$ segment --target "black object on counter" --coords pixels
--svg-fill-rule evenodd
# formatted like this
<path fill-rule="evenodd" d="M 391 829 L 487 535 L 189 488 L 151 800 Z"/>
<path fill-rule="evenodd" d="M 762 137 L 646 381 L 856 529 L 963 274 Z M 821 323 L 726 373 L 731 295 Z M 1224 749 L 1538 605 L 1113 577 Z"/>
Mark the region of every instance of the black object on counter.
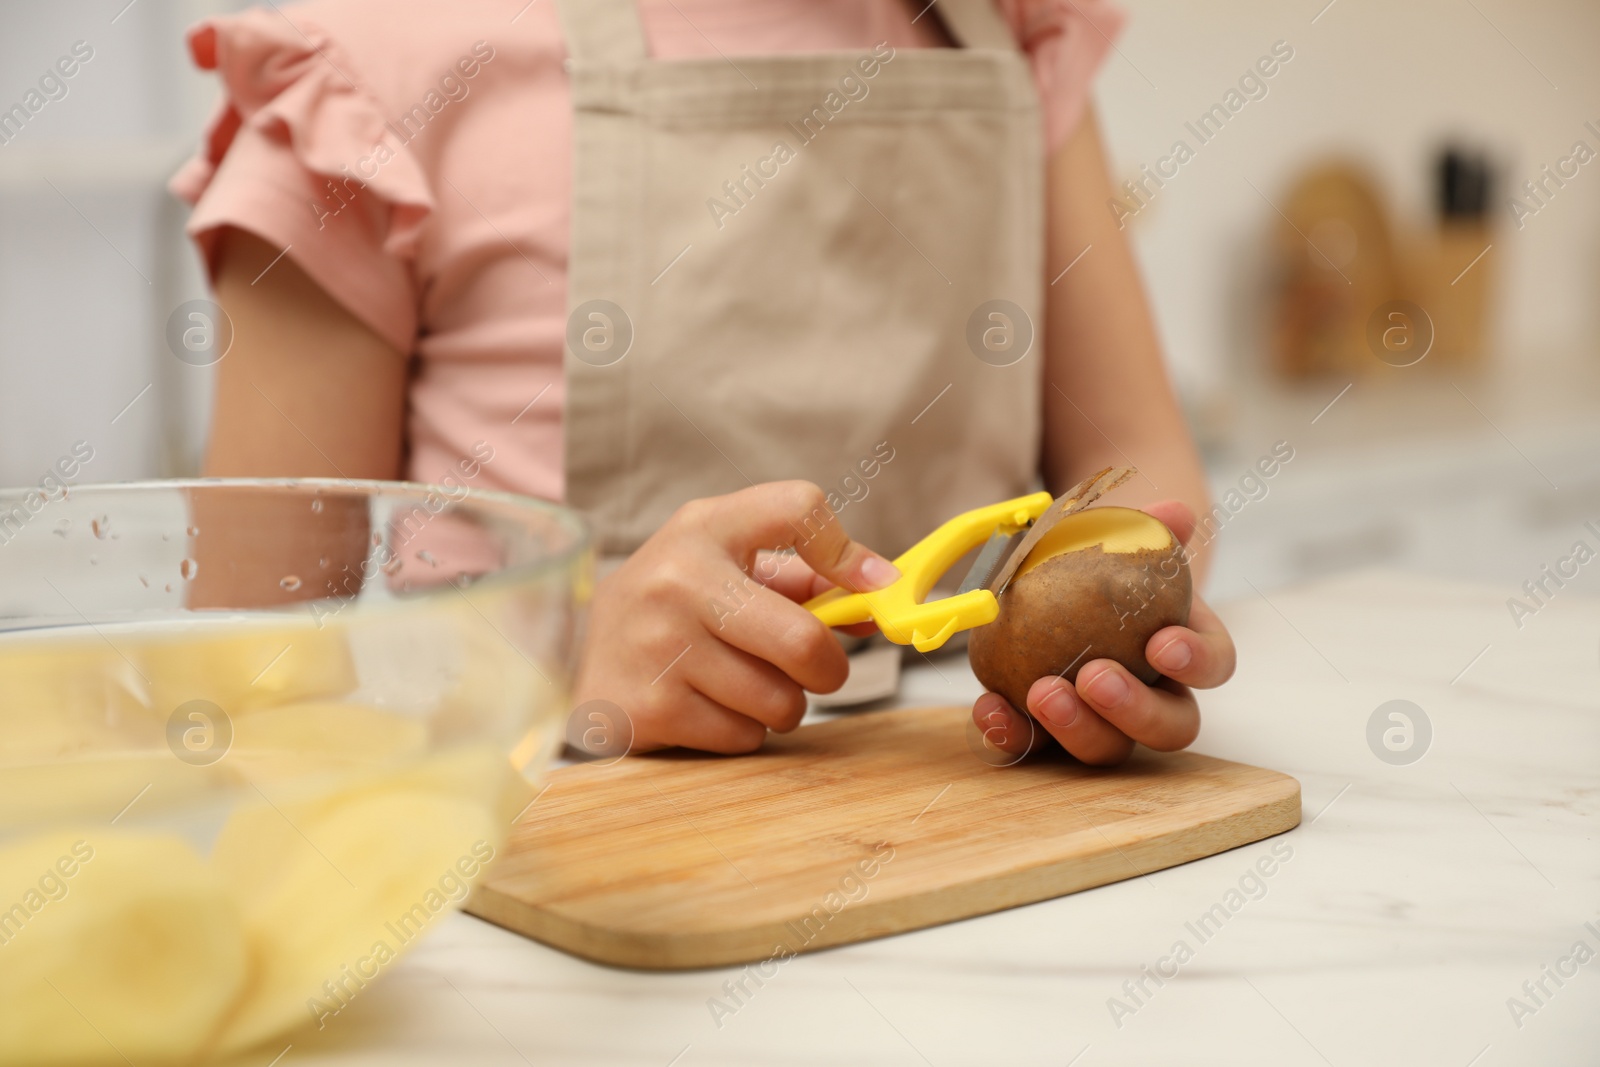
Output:
<path fill-rule="evenodd" d="M 1480 219 L 1486 214 L 1493 181 L 1492 167 L 1484 153 L 1452 145 L 1445 148 L 1436 163 L 1438 210 L 1443 219 Z"/>

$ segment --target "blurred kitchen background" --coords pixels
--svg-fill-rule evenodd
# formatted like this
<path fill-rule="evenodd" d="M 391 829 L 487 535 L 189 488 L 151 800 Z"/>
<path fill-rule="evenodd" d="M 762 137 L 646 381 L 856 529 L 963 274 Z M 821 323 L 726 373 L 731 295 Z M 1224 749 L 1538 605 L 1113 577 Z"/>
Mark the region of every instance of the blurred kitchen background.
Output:
<path fill-rule="evenodd" d="M 1600 462 L 1600 166 L 1600 5 L 1582 0 L 1295 0 L 1190 4 L 1167 0 L 1123 0 L 1132 17 L 1097 86 L 1116 179 L 1132 182 L 1119 207 L 1142 259 L 1170 361 L 1227 513 L 1210 594 L 1218 599 L 1373 564 L 1475 578 L 1515 594 L 1583 540 L 1599 548 Z M 191 0 L 71 0 L 0 5 L 0 109 L 19 101 L 80 40 L 93 50 L 66 88 L 0 145 L 0 484 L 33 484 L 80 440 L 95 450 L 80 478 L 99 481 L 194 473 L 204 432 L 210 371 L 175 359 L 166 340 L 169 316 L 183 301 L 207 295 L 194 254 L 180 235 L 185 212 L 163 185 L 196 141 L 216 86 L 190 67 L 182 30 L 206 14 L 242 5 Z M 1281 441 L 1294 453 L 1269 480 L 1251 474 Z M 1599 565 L 1567 583 L 1600 593 Z"/>

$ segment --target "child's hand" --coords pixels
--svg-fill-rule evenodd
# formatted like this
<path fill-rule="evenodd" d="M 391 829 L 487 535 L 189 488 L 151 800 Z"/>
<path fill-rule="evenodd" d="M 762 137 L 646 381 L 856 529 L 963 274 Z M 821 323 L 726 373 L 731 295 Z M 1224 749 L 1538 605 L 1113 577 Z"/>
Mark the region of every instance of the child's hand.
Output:
<path fill-rule="evenodd" d="M 835 585 L 859 592 L 885 587 L 899 576 L 892 564 L 848 538 L 818 487 L 804 481 L 761 484 L 726 496 L 696 500 L 684 505 L 614 573 L 596 587 L 575 695 L 575 706 L 600 698 L 619 706 L 632 725 L 632 752 L 677 745 L 723 753 L 743 753 L 760 748 L 768 729 L 785 732 L 796 728 L 806 708 L 805 690 L 826 694 L 842 686 L 848 674 L 847 656 L 832 631 L 799 603 Z M 799 557 L 772 552 L 791 548 Z"/>
<path fill-rule="evenodd" d="M 1146 659 L 1166 676 L 1150 687 L 1142 683 L 1119 664 L 1106 658 L 1083 664 L 1073 685 L 1056 676 L 1037 680 L 1029 690 L 1027 715 L 1022 714 L 997 693 L 984 693 L 973 708 L 973 720 L 994 747 L 1019 756 L 1054 739 L 1073 755 L 1089 765 L 1114 765 L 1128 758 L 1136 742 L 1161 752 L 1182 749 L 1194 741 L 1200 726 L 1199 710 L 1191 688 L 1212 688 L 1225 683 L 1235 670 L 1235 645 L 1217 615 L 1197 595 L 1193 600 L 1188 627 L 1170 626 L 1155 633 L 1146 645 Z M 1168 500 L 1143 509 L 1165 522 L 1186 545 L 1195 526 L 1193 512 L 1183 503 Z"/>

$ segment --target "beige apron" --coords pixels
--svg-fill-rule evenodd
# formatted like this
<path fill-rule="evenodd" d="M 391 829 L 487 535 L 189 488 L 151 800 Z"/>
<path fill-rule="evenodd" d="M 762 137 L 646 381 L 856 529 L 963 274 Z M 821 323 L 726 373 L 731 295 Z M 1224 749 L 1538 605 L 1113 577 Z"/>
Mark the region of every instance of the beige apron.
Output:
<path fill-rule="evenodd" d="M 649 58 L 634 0 L 561 0 L 559 10 L 571 58 L 575 151 L 565 409 L 567 499 L 593 522 L 603 554 L 629 553 L 686 501 L 773 480 L 801 478 L 821 485 L 851 535 L 892 558 L 955 512 L 1024 493 L 1037 483 L 1042 355 L 1033 324 L 1042 323 L 1043 216 L 1041 124 L 1030 72 L 1005 24 L 987 0 L 940 0 L 935 9 L 960 47 L 661 61 Z"/>

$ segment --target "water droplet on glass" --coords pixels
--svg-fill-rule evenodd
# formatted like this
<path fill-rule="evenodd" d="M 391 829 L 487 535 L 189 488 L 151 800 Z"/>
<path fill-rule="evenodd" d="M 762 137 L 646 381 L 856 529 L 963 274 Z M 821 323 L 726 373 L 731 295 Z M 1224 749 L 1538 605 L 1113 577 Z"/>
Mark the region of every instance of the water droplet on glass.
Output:
<path fill-rule="evenodd" d="M 89 563 L 92 565 L 98 565 L 98 557 L 93 555 L 89 556 Z"/>
<path fill-rule="evenodd" d="M 402 560 L 398 557 L 392 557 L 380 567 L 384 573 L 388 575 L 392 575 L 399 571 L 402 565 Z"/>
<path fill-rule="evenodd" d="M 311 503 L 311 510 L 315 513 L 321 513 L 323 509 L 323 502 L 321 498 L 314 498 Z"/>
<path fill-rule="evenodd" d="M 166 531 L 162 531 L 160 536 L 162 541 L 166 542 L 170 541 L 170 534 Z"/>
<path fill-rule="evenodd" d="M 172 593 L 173 589 L 172 585 L 169 583 L 164 585 L 164 591 L 168 593 Z"/>
<path fill-rule="evenodd" d="M 109 516 L 101 516 L 91 519 L 91 529 L 93 534 L 96 539 L 105 539 L 109 532 Z"/>
<path fill-rule="evenodd" d="M 66 537 L 70 528 L 70 520 L 65 519 L 61 519 L 52 532 L 63 538 Z"/>
<path fill-rule="evenodd" d="M 186 532 L 189 537 L 195 537 L 199 535 L 200 529 L 196 526 L 188 526 Z"/>
<path fill-rule="evenodd" d="M 142 588 L 149 588 L 149 582 L 147 578 L 143 575 L 139 575 L 138 579 L 141 584 Z"/>
<path fill-rule="evenodd" d="M 184 580 L 193 580 L 198 571 L 198 564 L 194 559 L 185 558 L 180 564 L 180 574 Z"/>
<path fill-rule="evenodd" d="M 300 578 L 295 575 L 287 575 L 280 579 L 279 585 L 283 589 L 291 592 L 299 589 L 302 583 Z"/>
<path fill-rule="evenodd" d="M 318 563 L 319 568 L 326 569 L 329 565 L 329 560 L 325 557 L 320 557 Z"/>
<path fill-rule="evenodd" d="M 413 584 L 409 578 L 401 581 L 399 588 L 402 593 L 408 593 L 412 591 Z"/>
<path fill-rule="evenodd" d="M 381 546 L 383 542 L 382 535 L 383 534 L 375 532 L 372 536 L 372 544 L 375 546 Z"/>
<path fill-rule="evenodd" d="M 438 562 L 431 552 L 423 548 L 415 553 L 417 559 L 428 564 L 433 567 L 438 567 Z"/>

